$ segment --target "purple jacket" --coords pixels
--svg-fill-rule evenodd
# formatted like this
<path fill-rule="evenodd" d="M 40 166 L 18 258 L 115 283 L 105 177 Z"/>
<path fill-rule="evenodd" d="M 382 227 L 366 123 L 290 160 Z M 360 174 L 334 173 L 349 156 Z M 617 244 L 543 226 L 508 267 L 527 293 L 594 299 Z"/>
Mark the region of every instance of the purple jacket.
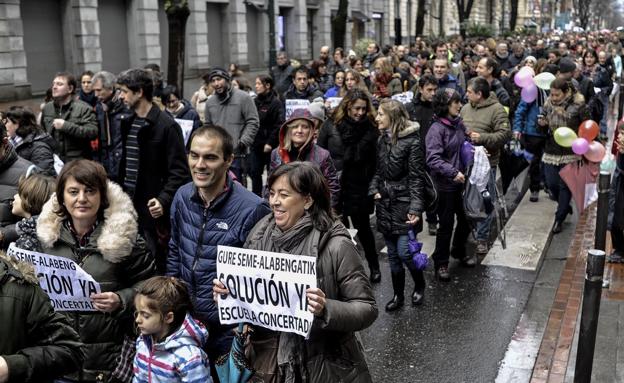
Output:
<path fill-rule="evenodd" d="M 438 190 L 446 192 L 455 191 L 461 189 L 462 185 L 453 181 L 454 177 L 460 172 L 465 173 L 465 169 L 461 161 L 460 152 L 461 147 L 466 138 L 465 128 L 461 119 L 454 121 L 444 118 L 434 117 L 434 121 L 429 130 L 426 136 L 426 164 L 435 183 Z"/>

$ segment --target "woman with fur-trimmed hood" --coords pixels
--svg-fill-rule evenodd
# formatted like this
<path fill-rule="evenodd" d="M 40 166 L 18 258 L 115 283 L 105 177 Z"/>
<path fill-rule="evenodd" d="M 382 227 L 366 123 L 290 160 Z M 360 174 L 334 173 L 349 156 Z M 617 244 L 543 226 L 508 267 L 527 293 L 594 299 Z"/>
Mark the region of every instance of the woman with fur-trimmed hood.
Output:
<path fill-rule="evenodd" d="M 100 284 L 101 293 L 91 295 L 92 303 L 96 311 L 66 311 L 73 326 L 78 332 L 85 347 L 85 361 L 78 373 L 66 378 L 83 382 L 107 381 L 119 363 L 118 358 L 125 334 L 129 334 L 133 326 L 133 301 L 135 293 L 133 285 L 154 275 L 154 263 L 144 241 L 138 234 L 137 214 L 130 199 L 119 186 L 107 180 L 104 168 L 98 163 L 87 160 L 77 160 L 66 164 L 58 178 L 56 192 L 45 205 L 37 221 L 37 235 L 44 253 L 65 257 L 77 263 Z"/>

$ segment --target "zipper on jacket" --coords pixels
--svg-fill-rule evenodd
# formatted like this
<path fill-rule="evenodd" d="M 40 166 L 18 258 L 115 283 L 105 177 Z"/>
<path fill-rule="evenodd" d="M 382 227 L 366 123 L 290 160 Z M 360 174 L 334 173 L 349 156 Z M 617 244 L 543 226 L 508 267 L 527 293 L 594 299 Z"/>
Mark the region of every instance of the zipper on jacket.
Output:
<path fill-rule="evenodd" d="M 207 223 L 208 209 L 209 208 L 205 207 L 203 213 L 203 220 L 201 228 L 201 231 L 199 235 L 198 242 L 193 262 L 191 270 L 192 276 L 192 286 L 194 291 L 197 291 L 196 288 L 195 270 L 198 262 L 199 257 L 201 253 L 202 244 L 205 232 L 205 228 Z"/>

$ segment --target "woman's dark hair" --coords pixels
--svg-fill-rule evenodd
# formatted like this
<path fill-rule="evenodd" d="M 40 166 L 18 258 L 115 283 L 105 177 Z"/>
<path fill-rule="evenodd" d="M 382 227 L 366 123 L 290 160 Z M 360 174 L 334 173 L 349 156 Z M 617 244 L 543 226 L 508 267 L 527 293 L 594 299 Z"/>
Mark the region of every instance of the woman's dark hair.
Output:
<path fill-rule="evenodd" d="M 38 126 L 35 115 L 30 109 L 19 106 L 12 106 L 8 111 L 4 113 L 5 117 L 15 124 L 18 124 L 18 128 L 16 129 L 16 133 L 19 137 L 23 138 L 27 136 L 31 133 L 36 134 L 42 132 L 42 129 Z"/>
<path fill-rule="evenodd" d="M 314 60 L 311 65 L 311 67 L 310 71 L 312 75 L 312 77 L 318 80 L 320 75 L 320 67 L 324 67 L 327 68 L 327 64 L 324 61 L 320 60 Z"/>
<path fill-rule="evenodd" d="M 271 93 L 277 96 L 277 92 L 275 89 L 275 83 L 273 78 L 269 75 L 261 74 L 256 77 L 263 85 L 264 86 L 270 89 L 269 93 Z"/>
<path fill-rule="evenodd" d="M 172 311 L 174 317 L 173 321 L 170 326 L 170 333 L 175 332 L 182 324 L 187 313 L 192 311 L 193 307 L 188 288 L 186 284 L 178 278 L 162 276 L 156 276 L 146 280 L 139 285 L 136 296 L 143 296 L 148 299 L 145 303 L 148 309 L 161 314 L 161 320 L 163 320 L 165 315 Z"/>
<path fill-rule="evenodd" d="M 251 85 L 248 79 L 244 76 L 240 75 L 241 76 L 237 75 L 232 77 L 232 81 L 234 81 L 234 80 L 238 83 L 239 89 L 244 91 L 247 92 L 251 91 L 252 89 Z"/>
<path fill-rule="evenodd" d="M 597 52 L 593 49 L 592 48 L 588 48 L 583 54 L 583 65 L 585 65 L 585 58 L 589 55 L 594 57 L 595 63 L 598 63 L 598 56 Z"/>
<path fill-rule="evenodd" d="M 442 88 L 437 90 L 433 98 L 432 102 L 432 106 L 434 114 L 439 117 L 448 117 L 448 112 L 449 106 L 454 102 L 461 102 L 461 98 L 458 92 L 450 88 Z"/>
<path fill-rule="evenodd" d="M 80 76 L 80 80 L 82 80 L 82 76 L 83 78 L 86 74 L 87 75 L 92 78 L 94 76 L 94 72 L 93 72 L 89 70 L 85 70 L 87 71 L 83 71 Z"/>
<path fill-rule="evenodd" d="M 181 98 L 180 93 L 177 87 L 173 85 L 168 85 L 163 89 L 162 96 L 161 98 L 163 103 L 167 103 L 172 95 L 176 97 L 177 99 L 181 101 Z"/>
<path fill-rule="evenodd" d="M 561 78 L 557 78 L 551 83 L 550 88 L 551 89 L 556 89 L 561 90 L 564 94 L 569 92 L 570 90 L 570 85 L 571 83 L 565 79 Z"/>
<path fill-rule="evenodd" d="M 342 73 L 343 73 L 344 77 L 346 77 L 346 73 L 344 69 L 337 69 L 334 74 L 333 77 L 334 81 L 334 83 L 337 75 L 337 74 Z M 344 78 L 343 79 L 344 81 Z"/>
<path fill-rule="evenodd" d="M 352 57 L 349 62 L 349 66 L 352 68 L 356 65 L 358 61 L 361 63 L 363 63 L 363 60 L 361 58 L 357 57 Z"/>
<path fill-rule="evenodd" d="M 345 119 L 348 115 L 348 111 L 353 105 L 356 101 L 361 100 L 365 101 L 367 106 L 366 117 L 374 124 L 376 113 L 370 97 L 367 92 L 358 88 L 353 88 L 355 89 L 348 90 L 334 112 L 334 122 L 336 126 L 340 125 Z"/>
<path fill-rule="evenodd" d="M 268 179 L 269 190 L 278 178 L 285 176 L 293 190 L 302 195 L 312 197 L 313 203 L 308 211 L 311 215 L 314 226 L 319 230 L 326 231 L 330 228 L 335 219 L 331 207 L 331 202 L 330 191 L 326 179 L 316 164 L 306 161 L 304 162 L 297 161 L 284 164 L 275 169 Z"/>
<path fill-rule="evenodd" d="M 107 186 L 108 183 L 106 171 L 102 165 L 94 161 L 83 159 L 70 161 L 63 167 L 57 179 L 56 192 L 56 197 L 58 205 L 58 210 L 54 212 L 61 217 L 70 217 L 69 213 L 64 204 L 64 193 L 66 184 L 69 178 L 72 177 L 79 183 L 100 191 L 100 205 L 97 216 L 102 217 L 104 210 L 109 207 L 108 193 Z"/>
<path fill-rule="evenodd" d="M 491 57 L 484 57 L 486 58 L 482 58 L 482 60 L 485 60 L 485 64 L 488 69 L 492 69 L 492 76 L 495 78 L 499 78 L 501 73 L 501 68 L 499 62 Z"/>

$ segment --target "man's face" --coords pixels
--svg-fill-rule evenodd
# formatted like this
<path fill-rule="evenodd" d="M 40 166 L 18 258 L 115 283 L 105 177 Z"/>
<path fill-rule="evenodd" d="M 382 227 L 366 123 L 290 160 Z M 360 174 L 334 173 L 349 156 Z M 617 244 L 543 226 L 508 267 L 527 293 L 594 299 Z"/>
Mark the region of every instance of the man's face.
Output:
<path fill-rule="evenodd" d="M 554 64 L 557 59 L 557 56 L 553 53 L 549 53 L 548 56 L 548 62 L 552 64 L 553 62 Z"/>
<path fill-rule="evenodd" d="M 497 47 L 497 48 L 496 52 L 498 56 L 503 57 L 507 55 L 508 53 L 508 49 L 507 44 L 499 44 Z"/>
<path fill-rule="evenodd" d="M 120 85 L 120 98 L 128 108 L 134 109 L 137 107 L 142 95 L 142 91 L 141 90 L 134 92 L 125 85 Z"/>
<path fill-rule="evenodd" d="M 188 156 L 188 164 L 191 171 L 193 183 L 199 189 L 208 189 L 217 185 L 221 186 L 225 185 L 226 174 L 233 160 L 232 156 L 228 159 L 224 158 L 222 148 L 222 143 L 220 139 L 203 134 L 194 137 L 191 144 Z"/>
<path fill-rule="evenodd" d="M 472 105 L 474 105 L 478 104 L 481 100 L 481 93 L 475 93 L 471 86 L 467 87 L 466 94 L 469 101 Z"/>
<path fill-rule="evenodd" d="M 299 72 L 297 72 L 293 81 L 295 86 L 297 90 L 301 92 L 305 90 L 308 86 L 308 77 L 305 73 Z"/>
<path fill-rule="evenodd" d="M 376 48 L 375 44 L 372 44 L 372 43 L 367 46 L 367 52 L 370 56 L 371 55 L 375 53 L 376 53 Z"/>
<path fill-rule="evenodd" d="M 111 99 L 114 93 L 114 89 L 107 89 L 103 87 L 102 82 L 101 80 L 96 80 L 93 84 L 92 88 L 96 97 L 97 97 L 100 102 L 105 102 Z"/>
<path fill-rule="evenodd" d="M 607 56 L 606 52 L 602 51 L 598 53 L 598 58 L 599 62 L 601 65 L 605 65 L 607 60 Z"/>
<path fill-rule="evenodd" d="M 446 44 L 442 44 L 436 47 L 436 58 L 448 60 L 448 49 Z"/>
<path fill-rule="evenodd" d="M 448 63 L 446 59 L 436 59 L 434 62 L 433 74 L 437 79 L 441 79 L 448 74 Z"/>
<path fill-rule="evenodd" d="M 431 102 L 438 88 L 438 86 L 434 84 L 426 84 L 424 87 L 420 88 L 421 100 Z"/>
<path fill-rule="evenodd" d="M 54 99 L 62 99 L 70 95 L 73 91 L 72 87 L 68 85 L 67 78 L 63 77 L 55 77 L 53 81 L 52 88 L 52 95 Z"/>
<path fill-rule="evenodd" d="M 286 64 L 287 60 L 287 56 L 283 54 L 278 54 L 276 58 L 277 65 L 281 66 Z"/>
<path fill-rule="evenodd" d="M 536 44 L 536 48 L 539 49 L 544 49 L 545 46 L 543 40 L 538 40 Z"/>
<path fill-rule="evenodd" d="M 565 97 L 565 93 L 561 90 L 559 89 L 551 88 L 550 91 L 550 98 L 552 102 L 552 103 L 557 104 L 561 102 L 564 98 Z"/>
<path fill-rule="evenodd" d="M 325 60 L 329 58 L 329 47 L 324 46 L 324 47 L 321 48 L 320 53 L 320 58 L 321 60 Z"/>
<path fill-rule="evenodd" d="M 560 43 L 558 46 L 558 50 L 561 56 L 564 56 L 567 52 L 567 47 L 565 43 Z"/>
<path fill-rule="evenodd" d="M 398 46 L 397 49 L 397 55 L 399 59 L 403 58 L 405 55 L 405 47 L 403 46 Z"/>
<path fill-rule="evenodd" d="M 475 48 L 475 54 L 481 57 L 483 57 L 486 55 L 486 51 L 484 46 L 479 44 Z"/>
<path fill-rule="evenodd" d="M 514 53 L 516 56 L 517 57 L 522 57 L 524 54 L 524 47 L 520 46 L 516 46 L 514 49 Z"/>
<path fill-rule="evenodd" d="M 217 94 L 222 94 L 227 91 L 227 81 L 222 77 L 218 76 L 214 76 L 210 81 L 210 83 L 213 88 Z"/>

